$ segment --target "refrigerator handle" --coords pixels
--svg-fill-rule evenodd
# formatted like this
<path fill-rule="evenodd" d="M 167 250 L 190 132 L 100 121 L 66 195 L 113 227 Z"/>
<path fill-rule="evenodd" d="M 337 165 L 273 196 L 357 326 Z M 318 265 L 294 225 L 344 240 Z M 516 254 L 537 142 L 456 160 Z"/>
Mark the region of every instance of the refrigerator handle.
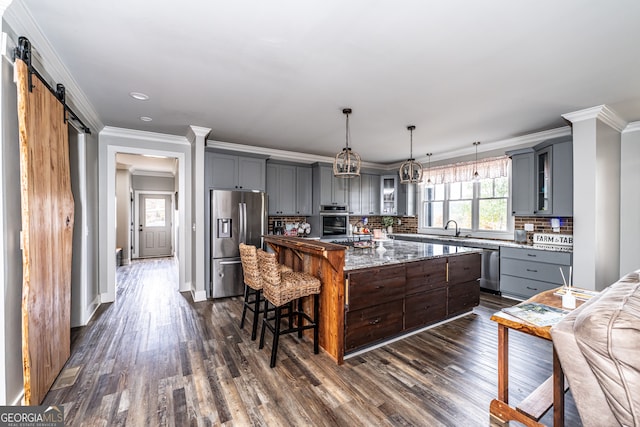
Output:
<path fill-rule="evenodd" d="M 247 208 L 246 203 L 242 203 L 243 219 L 243 240 L 246 245 L 247 239 Z"/>
<path fill-rule="evenodd" d="M 238 205 L 239 219 L 239 242 L 244 243 L 246 243 L 246 220 L 245 216 L 246 212 L 245 210 L 244 203 L 240 202 Z"/>

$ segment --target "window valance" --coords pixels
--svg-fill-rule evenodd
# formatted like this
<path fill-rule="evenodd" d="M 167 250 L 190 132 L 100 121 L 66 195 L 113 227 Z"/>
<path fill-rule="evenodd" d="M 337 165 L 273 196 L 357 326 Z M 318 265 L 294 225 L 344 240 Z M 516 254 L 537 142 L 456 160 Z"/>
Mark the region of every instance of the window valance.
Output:
<path fill-rule="evenodd" d="M 507 156 L 500 156 L 476 161 L 463 162 L 436 167 L 432 167 L 430 171 L 425 169 L 424 174 L 423 182 L 427 182 L 430 177 L 432 183 L 436 184 L 472 181 L 474 178 L 474 174 L 477 170 L 480 179 L 504 177 L 508 176 L 511 159 Z"/>

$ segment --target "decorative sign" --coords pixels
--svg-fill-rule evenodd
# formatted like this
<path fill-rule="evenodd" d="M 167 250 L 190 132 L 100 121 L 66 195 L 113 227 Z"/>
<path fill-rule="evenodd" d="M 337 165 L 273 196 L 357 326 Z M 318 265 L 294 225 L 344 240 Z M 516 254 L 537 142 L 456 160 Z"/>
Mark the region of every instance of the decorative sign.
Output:
<path fill-rule="evenodd" d="M 534 233 L 533 238 L 533 245 L 542 245 L 565 246 L 573 246 L 573 235 L 559 234 Z"/>

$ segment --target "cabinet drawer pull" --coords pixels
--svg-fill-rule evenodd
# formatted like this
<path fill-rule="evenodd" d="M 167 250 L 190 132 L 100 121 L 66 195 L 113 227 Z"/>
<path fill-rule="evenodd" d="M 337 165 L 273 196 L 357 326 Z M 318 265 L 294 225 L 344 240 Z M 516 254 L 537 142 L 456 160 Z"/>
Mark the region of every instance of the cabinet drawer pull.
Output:
<path fill-rule="evenodd" d="M 537 273 L 538 271 L 534 269 L 526 269 L 526 271 L 531 272 Z"/>
<path fill-rule="evenodd" d="M 381 319 L 379 318 L 377 318 L 369 322 L 370 325 L 374 325 L 379 323 Z"/>
<path fill-rule="evenodd" d="M 382 285 L 378 285 L 374 288 L 377 289 L 382 289 L 385 287 Z"/>
<path fill-rule="evenodd" d="M 528 286 L 526 286 L 527 289 L 537 291 L 538 289 L 539 288 L 535 288 Z"/>
<path fill-rule="evenodd" d="M 537 255 L 535 254 L 528 253 L 527 256 L 530 257 L 537 257 Z"/>

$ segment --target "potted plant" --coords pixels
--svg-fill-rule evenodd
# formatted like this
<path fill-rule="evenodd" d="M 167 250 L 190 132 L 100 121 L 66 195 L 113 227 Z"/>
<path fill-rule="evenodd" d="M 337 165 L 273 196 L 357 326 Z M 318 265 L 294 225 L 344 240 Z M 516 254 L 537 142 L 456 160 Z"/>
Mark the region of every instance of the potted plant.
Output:
<path fill-rule="evenodd" d="M 389 234 L 393 233 L 393 228 L 394 218 L 390 216 L 383 216 L 382 219 L 383 224 L 386 228 L 387 229 L 387 233 Z"/>

